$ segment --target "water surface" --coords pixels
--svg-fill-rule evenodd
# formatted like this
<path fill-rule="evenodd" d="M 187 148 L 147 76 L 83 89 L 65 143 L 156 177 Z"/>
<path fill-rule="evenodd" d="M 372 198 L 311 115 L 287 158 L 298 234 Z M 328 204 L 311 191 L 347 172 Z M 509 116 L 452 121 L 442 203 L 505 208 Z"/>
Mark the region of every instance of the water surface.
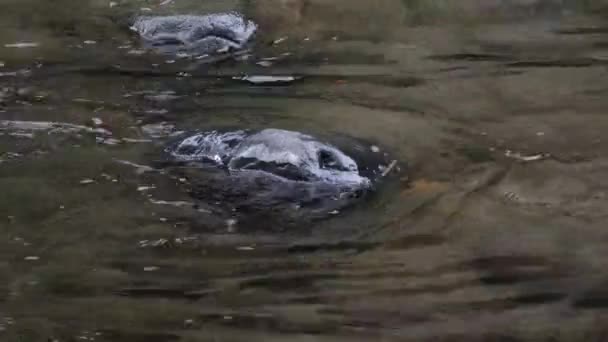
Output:
<path fill-rule="evenodd" d="M 608 42 L 604 1 L 513 0 L 421 1 L 296 0 L 218 1 L 84 1 L 0 0 L 0 208 L 0 341 L 286 341 L 375 341 L 600 340 L 605 335 L 606 283 L 606 150 L 606 70 Z M 185 169 L 180 175 L 156 169 L 165 133 L 219 128 L 286 129 L 321 137 L 362 139 L 398 163 L 371 197 L 326 219 L 293 231 L 261 219 L 240 222 L 239 213 L 193 204 L 191 192 L 197 170 Z M 238 9 L 261 26 L 251 53 L 209 64 L 186 58 L 171 58 L 145 50 L 127 25 L 134 15 L 203 14 Z M 278 76 L 283 83 L 252 82 L 251 76 Z"/>

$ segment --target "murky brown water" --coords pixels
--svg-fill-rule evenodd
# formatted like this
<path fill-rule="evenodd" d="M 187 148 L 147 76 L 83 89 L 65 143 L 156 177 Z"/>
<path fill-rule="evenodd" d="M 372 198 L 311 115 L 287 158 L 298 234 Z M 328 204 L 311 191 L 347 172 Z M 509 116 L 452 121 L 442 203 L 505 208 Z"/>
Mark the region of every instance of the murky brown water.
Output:
<path fill-rule="evenodd" d="M 38 121 L 0 129 L 0 341 L 402 341 L 599 341 L 606 338 L 608 234 L 606 131 L 608 42 L 605 1 L 529 0 L 380 1 L 334 0 L 171 1 L 86 1 L 0 0 L 0 120 Z M 318 135 L 345 135 L 369 141 L 387 151 L 398 165 L 373 196 L 334 217 L 293 231 L 256 223 L 255 228 L 191 204 L 188 171 L 179 178 L 150 170 L 160 143 L 147 133 L 172 125 L 178 130 L 230 127 L 291 129 Z M 201 66 L 144 52 L 125 24 L 133 13 L 206 13 L 239 9 L 261 25 L 251 59 Z M 256 86 L 233 78 L 245 75 L 301 76 L 288 85 Z M 63 126 L 45 127 L 50 120 Z"/>

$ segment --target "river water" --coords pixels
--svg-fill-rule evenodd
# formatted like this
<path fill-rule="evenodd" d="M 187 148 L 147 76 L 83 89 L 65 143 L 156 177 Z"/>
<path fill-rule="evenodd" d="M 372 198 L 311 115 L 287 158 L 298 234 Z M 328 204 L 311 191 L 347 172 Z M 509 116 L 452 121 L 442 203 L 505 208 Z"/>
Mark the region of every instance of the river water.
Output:
<path fill-rule="evenodd" d="M 599 341 L 606 337 L 608 231 L 606 113 L 608 43 L 605 1 L 531 0 L 378 0 L 157 0 L 0 0 L 0 323 L 0 341 L 452 341 Z M 235 200 L 197 178 L 197 168 L 164 169 L 159 159 L 167 134 L 209 129 L 287 129 L 339 141 L 364 141 L 393 164 L 371 194 L 325 218 L 293 228 L 231 207 Z M 135 15 L 202 14 L 237 10 L 260 25 L 250 52 L 215 61 L 160 55 L 144 48 L 128 26 Z M 196 203 L 192 190 L 203 192 L 218 203 Z M 253 83 L 251 76 L 273 76 L 283 82 Z"/>

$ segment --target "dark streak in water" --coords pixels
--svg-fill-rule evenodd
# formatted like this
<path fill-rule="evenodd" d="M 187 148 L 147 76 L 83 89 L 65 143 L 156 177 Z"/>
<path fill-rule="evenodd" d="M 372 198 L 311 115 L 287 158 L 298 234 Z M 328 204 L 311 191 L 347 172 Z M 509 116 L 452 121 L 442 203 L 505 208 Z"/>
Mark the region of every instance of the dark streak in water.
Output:
<path fill-rule="evenodd" d="M 104 339 L 109 341 L 118 342 L 168 342 L 180 340 L 181 338 L 180 336 L 175 334 L 169 333 L 152 333 L 131 331 L 111 330 L 102 330 L 101 333 Z"/>
<path fill-rule="evenodd" d="M 306 334 L 315 335 L 335 333 L 339 329 L 339 325 L 331 321 L 323 321 L 315 323 L 298 323 L 283 319 L 271 314 L 261 313 L 244 313 L 239 312 L 235 313 L 204 313 L 199 317 L 206 322 L 235 327 L 242 329 L 254 329 L 258 331 L 271 331 L 275 333 Z"/>
<path fill-rule="evenodd" d="M 332 251 L 353 251 L 360 252 L 372 249 L 378 246 L 380 244 L 368 242 L 352 242 L 344 241 L 332 244 L 327 243 L 313 244 L 309 244 L 295 245 L 288 247 L 287 252 L 290 253 L 296 253 L 300 254 L 307 253 L 312 253 Z"/>
<path fill-rule="evenodd" d="M 163 298 L 183 298 L 193 300 L 199 299 L 208 295 L 214 292 L 210 290 L 204 291 L 198 291 L 178 289 L 168 288 L 127 288 L 119 290 L 116 294 L 123 296 L 142 298 L 158 297 Z"/>
<path fill-rule="evenodd" d="M 607 34 L 608 32 L 608 27 L 579 27 L 577 28 L 563 29 L 555 31 L 555 33 L 565 35 L 571 35 L 592 34 Z"/>
<path fill-rule="evenodd" d="M 512 61 L 516 59 L 512 56 L 495 54 L 471 53 L 458 53 L 456 54 L 436 55 L 432 55 L 427 57 L 428 59 L 447 62 L 452 61 L 461 61 L 484 62 L 486 61 L 491 62 L 497 62 Z"/>
<path fill-rule="evenodd" d="M 541 305 L 554 303 L 562 300 L 566 298 L 567 294 L 552 292 L 543 292 L 539 293 L 525 294 L 522 295 L 505 298 L 480 301 L 476 301 L 464 303 L 461 305 L 456 305 L 454 308 L 458 311 L 462 310 L 467 311 L 473 310 L 477 311 L 484 310 L 482 311 L 498 312 L 517 309 L 525 305 Z"/>
<path fill-rule="evenodd" d="M 577 58 L 573 59 L 544 60 L 528 61 L 517 61 L 505 64 L 506 67 L 523 68 L 539 68 L 548 67 L 571 68 L 589 67 L 596 66 L 604 66 L 608 65 L 608 61 L 594 58 Z"/>

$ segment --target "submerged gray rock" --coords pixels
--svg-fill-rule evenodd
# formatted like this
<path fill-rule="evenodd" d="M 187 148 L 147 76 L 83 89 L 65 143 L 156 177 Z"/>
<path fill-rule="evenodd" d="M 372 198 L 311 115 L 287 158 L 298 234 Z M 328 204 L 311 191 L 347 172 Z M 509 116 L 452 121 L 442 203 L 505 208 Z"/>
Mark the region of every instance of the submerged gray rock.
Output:
<path fill-rule="evenodd" d="M 165 149 L 170 163 L 194 165 L 199 167 L 176 168 L 176 170 L 188 170 L 188 178 L 191 182 L 191 196 L 207 203 L 223 203 L 233 208 L 240 215 L 279 219 L 286 219 L 291 222 L 325 217 L 348 205 L 365 193 L 372 190 L 374 182 L 381 177 L 383 168 L 388 164 L 383 154 L 372 152 L 369 145 L 349 140 L 348 153 L 334 146 L 302 133 L 278 129 L 265 129 L 260 131 L 201 132 L 189 135 L 169 144 Z"/>
<path fill-rule="evenodd" d="M 197 56 L 218 54 L 234 50 L 244 49 L 253 38 L 258 26 L 252 21 L 246 19 L 238 13 L 220 13 L 199 16 L 195 15 L 151 16 L 142 16 L 136 18 L 131 28 L 141 36 L 147 46 L 163 53 L 173 54 L 182 53 Z"/>

